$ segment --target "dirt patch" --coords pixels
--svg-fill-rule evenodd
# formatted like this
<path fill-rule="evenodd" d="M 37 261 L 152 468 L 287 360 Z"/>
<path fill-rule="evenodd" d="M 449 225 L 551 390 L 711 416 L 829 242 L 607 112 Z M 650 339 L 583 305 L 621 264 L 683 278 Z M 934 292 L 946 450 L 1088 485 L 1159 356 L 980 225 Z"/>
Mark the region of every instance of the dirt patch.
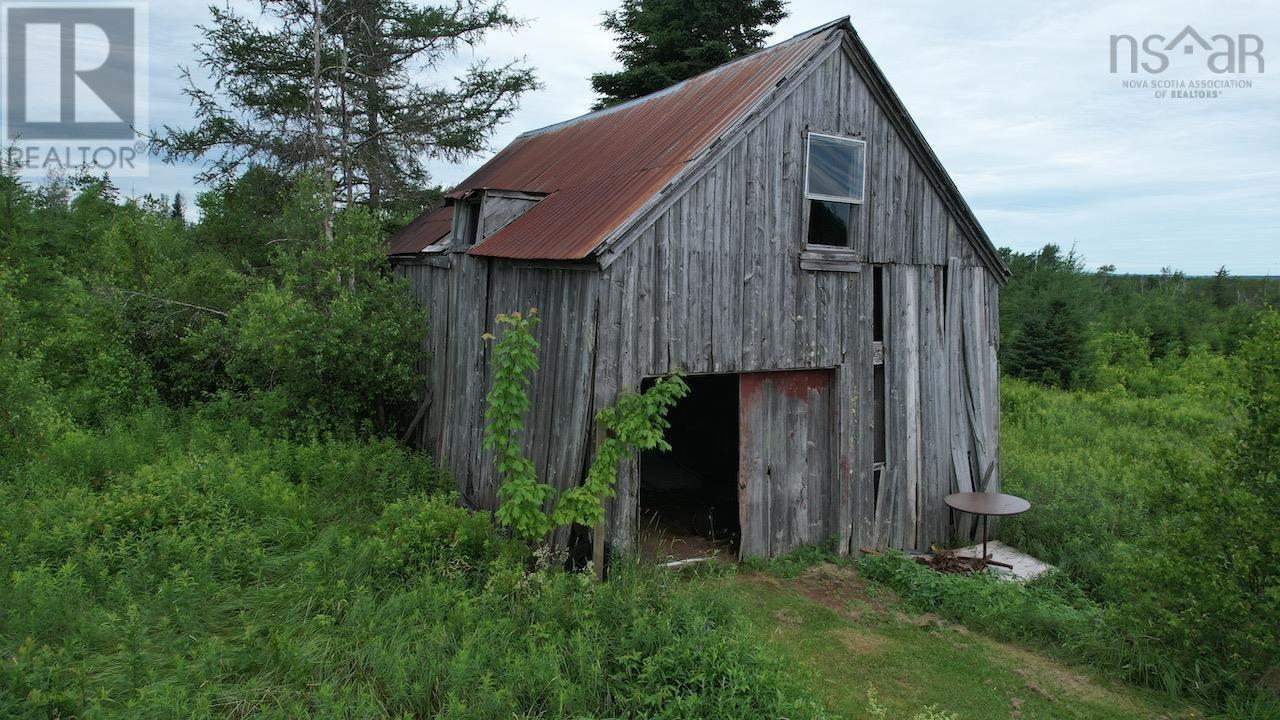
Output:
<path fill-rule="evenodd" d="M 766 586 L 770 588 L 779 588 L 783 585 L 782 581 L 775 577 L 766 574 L 751 572 L 753 573 L 745 573 L 739 576 L 742 580 Z"/>
<path fill-rule="evenodd" d="M 791 581 L 796 591 L 811 601 L 829 608 L 841 615 L 857 621 L 869 612 L 881 616 L 886 615 L 890 606 L 896 603 L 896 598 L 889 591 L 876 587 L 858 576 L 853 568 L 827 563 L 806 569 L 800 576 Z"/>
<path fill-rule="evenodd" d="M 1140 714 L 1144 709 L 1125 694 L 1110 689 L 1099 681 L 1089 677 L 1053 659 L 1014 645 L 985 640 L 987 645 L 1004 653 L 1014 663 L 1013 673 L 1023 678 L 1025 688 L 1030 692 L 1052 702 L 1078 702 L 1082 700 L 1110 706 L 1121 706 L 1129 708 L 1136 714 Z M 1194 710 L 1188 709 L 1171 715 L 1177 718 L 1188 718 L 1199 717 Z"/>
<path fill-rule="evenodd" d="M 1024 684 L 1027 689 L 1044 699 L 1050 701 L 1057 700 L 1049 691 L 1042 687 L 1035 680 L 1026 677 L 1030 674 L 1024 670 L 1016 669 L 1012 672 L 1025 678 Z"/>
<path fill-rule="evenodd" d="M 1273 695 L 1280 696 L 1280 668 L 1273 668 L 1264 675 L 1260 682 L 1262 687 L 1270 691 Z"/>
<path fill-rule="evenodd" d="M 852 629 L 839 629 L 831 632 L 834 637 L 851 652 L 862 655 L 875 654 L 883 651 L 889 642 L 885 637 Z"/>
<path fill-rule="evenodd" d="M 1000 644 L 1001 648 L 1020 666 L 1012 671 L 1024 678 L 1027 689 L 1049 700 L 1055 700 L 1055 694 L 1040 683 L 1046 680 L 1071 697 L 1082 698 L 1099 699 L 1108 692 L 1086 676 L 1060 663 L 1033 652 L 1012 645 Z"/>
<path fill-rule="evenodd" d="M 891 591 L 873 585 L 868 581 L 859 577 L 853 568 L 827 563 L 808 568 L 797 577 L 790 579 L 781 579 L 766 573 L 752 572 L 739 575 L 741 581 L 765 586 L 774 589 L 786 588 L 799 594 L 809 601 L 827 608 L 843 618 L 859 624 L 882 622 L 896 617 L 897 598 Z M 931 618 L 925 625 L 934 624 Z"/>
<path fill-rule="evenodd" d="M 923 614 L 913 615 L 905 617 L 908 623 L 920 628 L 939 628 L 944 627 L 944 621 L 937 616 L 931 613 L 925 613 Z"/>

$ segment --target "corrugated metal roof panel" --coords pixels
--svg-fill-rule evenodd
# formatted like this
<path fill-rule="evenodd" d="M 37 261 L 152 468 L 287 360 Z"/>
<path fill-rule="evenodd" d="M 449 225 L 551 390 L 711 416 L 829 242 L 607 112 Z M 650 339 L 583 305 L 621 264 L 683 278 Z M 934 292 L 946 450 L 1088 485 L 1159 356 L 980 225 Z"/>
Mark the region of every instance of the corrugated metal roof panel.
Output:
<path fill-rule="evenodd" d="M 499 187 L 549 195 L 515 221 L 468 251 L 475 255 L 529 259 L 567 260 L 584 258 L 670 181 L 678 172 L 823 45 L 839 25 L 831 24 L 728 64 L 641 99 L 521 135 L 449 194 L 456 198 L 476 188 Z"/>
<path fill-rule="evenodd" d="M 453 218 L 453 207 L 440 205 L 422 214 L 408 225 L 393 235 L 390 241 L 388 255 L 414 254 L 421 252 L 427 247 L 438 241 L 451 231 Z"/>
<path fill-rule="evenodd" d="M 838 33 L 847 33 L 857 68 L 910 147 L 912 153 L 989 268 L 1003 281 L 1010 274 L 983 228 L 845 17 L 641 99 L 522 134 L 449 194 L 454 200 L 483 188 L 502 188 L 547 195 L 537 205 L 468 252 L 477 255 L 526 259 L 572 260 L 585 258 L 675 178 L 683 168 L 768 95 Z M 438 210 L 429 211 L 393 238 L 391 254 L 417 252 L 448 234 L 452 209 L 445 215 Z"/>

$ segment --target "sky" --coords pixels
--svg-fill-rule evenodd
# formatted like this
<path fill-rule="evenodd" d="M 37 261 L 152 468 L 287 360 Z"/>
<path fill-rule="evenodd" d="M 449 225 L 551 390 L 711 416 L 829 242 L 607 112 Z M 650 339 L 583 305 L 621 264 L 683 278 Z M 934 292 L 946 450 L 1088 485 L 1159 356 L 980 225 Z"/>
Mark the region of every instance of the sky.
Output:
<path fill-rule="evenodd" d="M 1208 274 L 1225 265 L 1233 275 L 1280 274 L 1280 4 L 1272 0 L 1103 0 L 1041 1 L 971 0 L 965 3 L 918 0 L 835 2 L 790 0 L 788 18 L 775 28 L 774 42 L 847 14 L 995 244 L 1026 252 L 1052 242 L 1081 254 L 1089 268 L 1112 263 L 1118 272 L 1147 273 L 1169 267 L 1191 274 Z M 587 112 L 594 98 L 587 78 L 594 72 L 615 68 L 613 37 L 599 26 L 601 14 L 617 2 L 507 0 L 510 11 L 528 22 L 521 31 L 495 34 L 441 70 L 450 74 L 480 58 L 500 62 L 522 57 L 535 68 L 543 87 L 525 97 L 517 114 L 491 138 L 489 152 L 462 164 L 432 163 L 434 179 L 446 186 L 460 181 L 517 134 Z M 181 93 L 178 65 L 191 64 L 197 24 L 208 18 L 207 0 L 154 0 L 150 4 L 150 125 L 190 125 L 192 113 Z M 1214 75 L 1205 68 L 1205 50 L 1186 56 L 1175 47 L 1165 72 L 1128 74 L 1127 52 L 1121 52 L 1121 73 L 1110 73 L 1110 36 L 1125 34 L 1141 40 L 1155 33 L 1171 39 L 1190 24 L 1205 37 L 1255 35 L 1262 41 L 1263 72 L 1251 61 L 1249 73 Z M 192 166 L 167 166 L 153 160 L 148 177 L 119 179 L 128 194 L 198 192 Z M 1123 79 L 1169 82 L 1239 79 L 1252 87 L 1222 89 L 1217 98 L 1195 98 L 1155 97 L 1157 89 L 1122 87 Z"/>

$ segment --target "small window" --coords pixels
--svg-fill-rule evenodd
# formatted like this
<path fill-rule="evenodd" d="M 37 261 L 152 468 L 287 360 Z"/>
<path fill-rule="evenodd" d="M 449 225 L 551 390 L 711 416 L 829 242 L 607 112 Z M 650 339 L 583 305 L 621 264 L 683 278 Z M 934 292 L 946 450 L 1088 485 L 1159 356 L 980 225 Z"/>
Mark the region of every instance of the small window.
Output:
<path fill-rule="evenodd" d="M 467 245 L 473 245 L 477 242 L 480 222 L 480 217 L 481 203 L 479 199 L 471 199 L 466 202 L 466 207 L 464 236 Z"/>
<path fill-rule="evenodd" d="M 809 206 L 809 224 L 807 238 L 808 244 L 841 247 L 853 247 L 858 228 L 864 193 L 866 144 L 863 140 L 811 133 L 807 136 L 806 195 Z"/>
<path fill-rule="evenodd" d="M 810 133 L 808 137 L 808 163 L 806 192 L 808 197 L 845 203 L 860 204 L 863 199 L 863 192 L 865 157 L 865 142 L 857 139 Z"/>

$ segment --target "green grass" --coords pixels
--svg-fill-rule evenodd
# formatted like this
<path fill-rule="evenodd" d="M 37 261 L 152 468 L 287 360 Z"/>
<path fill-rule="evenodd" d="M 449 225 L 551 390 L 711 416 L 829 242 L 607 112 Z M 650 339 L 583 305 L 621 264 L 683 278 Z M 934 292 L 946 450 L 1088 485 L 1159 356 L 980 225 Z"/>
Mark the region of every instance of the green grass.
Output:
<path fill-rule="evenodd" d="M 0 717 L 81 717 L 449 717 L 877 718 L 867 694 L 873 687 L 888 717 L 912 718 L 931 704 L 958 717 L 1141 718 L 1163 708 L 1134 691 L 1115 690 L 1041 657 L 912 612 L 888 594 L 842 575 L 815 576 L 809 567 L 826 557 L 814 548 L 764 565 L 773 575 L 706 569 L 683 576 L 619 562 L 609 583 L 597 585 L 584 574 L 525 571 L 521 546 L 499 538 L 487 516 L 457 509 L 431 461 L 382 440 L 285 440 L 265 436 L 213 406 L 193 415 L 151 409 L 99 431 L 69 431 L 0 481 L 0 683 Z"/>
<path fill-rule="evenodd" d="M 1056 565 L 1102 597 L 1125 596 L 1126 588 L 1108 588 L 1107 580 L 1124 545 L 1139 540 L 1158 509 L 1151 506 L 1151 499 L 1161 487 L 1218 472 L 1228 450 L 1235 423 L 1230 402 L 1237 390 L 1225 375 L 1214 388 L 1202 384 L 1171 394 L 1140 396 L 1117 389 L 1109 392 L 1059 391 L 1008 378 L 1002 380 L 1001 454 L 1004 491 L 1028 498 L 1034 511 L 1000 523 L 999 536 L 1024 551 Z"/>
<path fill-rule="evenodd" d="M 0 718 L 296 718 L 461 718 L 656 717 L 675 718 L 810 717 L 818 714 L 791 669 L 747 631 L 740 608 L 716 588 L 700 582 L 681 582 L 654 569 L 620 563 L 608 584 L 595 584 L 587 574 L 525 570 L 525 548 L 500 537 L 487 514 L 463 511 L 430 461 L 389 441 L 343 440 L 292 441 L 262 437 L 248 428 L 156 410 L 97 432 L 68 432 L 0 482 Z"/>
<path fill-rule="evenodd" d="M 1002 489 L 1032 501 L 1032 511 L 1000 522 L 994 536 L 1059 567 L 1060 574 L 1025 587 L 929 573 L 912 564 L 890 558 L 865 558 L 859 568 L 899 592 L 914 609 L 936 613 L 1002 639 L 1031 643 L 1069 661 L 1086 663 L 1117 678 L 1183 698 L 1226 718 L 1280 718 L 1280 700 L 1263 689 L 1261 679 L 1277 667 L 1276 628 L 1280 627 L 1271 558 L 1275 558 L 1273 500 L 1268 500 L 1267 482 L 1234 470 L 1242 411 L 1252 396 L 1244 394 L 1240 361 L 1195 350 L 1186 356 L 1100 367 L 1101 389 L 1062 391 L 1004 377 L 1002 385 Z"/>
<path fill-rule="evenodd" d="M 1195 712 L 1171 703 L 1166 697 L 1107 681 L 1088 669 L 1072 667 L 1020 646 L 998 642 L 932 615 L 911 612 L 889 591 L 857 577 L 851 568 L 820 564 L 790 579 L 749 572 L 731 583 L 731 591 L 746 610 L 761 638 L 778 649 L 789 661 L 804 670 L 815 693 L 832 713 L 841 717 L 869 718 L 867 692 L 874 687 L 880 704 L 888 709 L 888 717 L 907 718 L 929 705 L 958 718 L 978 720 L 1001 717 L 1097 720 L 1167 717 L 1195 717 Z"/>

